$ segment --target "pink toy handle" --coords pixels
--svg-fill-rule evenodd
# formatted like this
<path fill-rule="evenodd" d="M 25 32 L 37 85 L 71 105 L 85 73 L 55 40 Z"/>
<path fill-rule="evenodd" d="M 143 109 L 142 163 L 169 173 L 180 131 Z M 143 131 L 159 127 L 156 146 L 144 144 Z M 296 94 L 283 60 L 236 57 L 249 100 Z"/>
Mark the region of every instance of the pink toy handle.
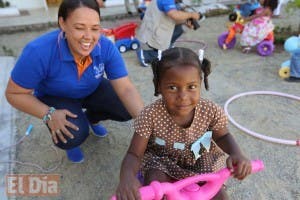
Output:
<path fill-rule="evenodd" d="M 250 172 L 254 173 L 258 172 L 264 169 L 264 163 L 260 160 L 253 160 L 255 161 L 251 161 L 252 169 L 252 171 Z"/>
<path fill-rule="evenodd" d="M 167 199 L 178 199 L 180 198 L 175 198 L 174 191 L 174 189 L 178 191 L 183 189 L 186 193 L 182 196 L 189 196 L 187 197 L 183 197 L 179 199 L 186 200 L 192 199 L 205 200 L 213 198 L 221 188 L 226 180 L 230 178 L 231 174 L 230 170 L 228 168 L 224 168 L 215 173 L 210 173 L 197 175 L 183 179 L 174 183 L 173 182 L 174 187 L 173 191 L 166 191 L 170 196 L 171 197 Z M 251 161 L 251 163 L 252 168 L 251 173 L 255 173 L 264 169 L 264 165 L 262 161 L 260 160 L 255 160 Z M 202 186 L 200 186 L 195 183 L 199 183 L 197 182 L 207 182 Z"/>
<path fill-rule="evenodd" d="M 222 186 L 225 181 L 231 176 L 231 172 L 228 168 L 224 168 L 215 173 L 202 174 L 186 178 L 178 181 L 174 183 L 170 183 L 166 182 L 162 183 L 155 181 L 151 182 L 150 185 L 142 187 L 139 189 L 142 199 L 143 200 L 161 200 L 165 194 L 169 200 L 194 200 L 192 199 L 205 200 L 210 199 L 215 196 Z M 260 160 L 251 161 L 252 169 L 252 173 L 258 172 L 264 169 L 264 163 Z M 201 181 L 207 182 L 202 186 L 195 184 Z M 112 196 L 111 200 L 116 200 L 116 196 Z"/>

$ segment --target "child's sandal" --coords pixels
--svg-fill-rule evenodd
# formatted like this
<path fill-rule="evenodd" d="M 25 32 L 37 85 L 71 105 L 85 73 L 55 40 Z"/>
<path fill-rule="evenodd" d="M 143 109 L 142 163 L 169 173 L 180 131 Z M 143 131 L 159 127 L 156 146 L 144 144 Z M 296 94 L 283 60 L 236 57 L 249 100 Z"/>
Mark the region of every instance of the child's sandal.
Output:
<path fill-rule="evenodd" d="M 251 50 L 251 48 L 250 47 L 247 47 L 243 48 L 242 52 L 246 54 L 248 54 Z"/>

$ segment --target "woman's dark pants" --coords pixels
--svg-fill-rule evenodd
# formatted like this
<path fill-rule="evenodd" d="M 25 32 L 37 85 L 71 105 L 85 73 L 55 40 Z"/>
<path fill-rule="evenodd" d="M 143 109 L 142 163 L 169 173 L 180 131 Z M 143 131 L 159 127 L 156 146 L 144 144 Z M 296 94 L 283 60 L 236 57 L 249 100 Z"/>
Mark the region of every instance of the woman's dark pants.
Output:
<path fill-rule="evenodd" d="M 94 124 L 100 121 L 108 119 L 118 121 L 127 121 L 131 119 L 131 117 L 116 94 L 111 85 L 107 79 L 103 79 L 100 84 L 98 88 L 89 96 L 83 99 L 78 99 L 66 98 L 54 96 L 48 96 L 38 97 L 41 101 L 51 107 L 55 107 L 57 109 L 66 109 L 73 113 L 77 115 L 77 118 L 67 117 L 67 120 L 79 127 L 78 131 L 72 129 L 68 127 L 67 128 L 73 135 L 75 139 L 71 139 L 66 136 L 64 137 L 67 139 L 67 143 L 64 143 L 59 140 L 58 144 L 55 145 L 62 149 L 71 149 L 80 145 L 85 141 L 89 134 L 89 123 Z M 86 109 L 84 113 L 83 109 Z"/>

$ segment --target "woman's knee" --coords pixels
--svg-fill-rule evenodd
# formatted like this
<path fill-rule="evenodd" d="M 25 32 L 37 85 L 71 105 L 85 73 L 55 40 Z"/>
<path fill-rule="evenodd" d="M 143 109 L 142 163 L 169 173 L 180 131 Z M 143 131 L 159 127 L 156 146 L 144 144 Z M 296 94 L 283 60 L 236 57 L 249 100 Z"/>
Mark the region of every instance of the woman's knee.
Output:
<path fill-rule="evenodd" d="M 64 143 L 61 141 L 60 140 L 58 144 L 55 145 L 59 147 L 59 148 L 66 149 L 70 149 L 78 146 L 82 144 L 87 138 L 89 134 L 89 127 L 88 122 L 85 116 L 80 116 L 80 115 L 76 117 L 78 118 L 68 118 L 67 120 L 69 121 L 79 128 L 78 130 L 75 130 L 71 128 L 67 127 L 67 129 L 73 136 L 73 138 L 70 138 L 66 136 L 65 137 L 67 141 L 68 142 Z"/>
<path fill-rule="evenodd" d="M 41 101 L 49 106 L 53 106 L 57 109 L 66 109 L 74 114 L 78 116 L 75 118 L 67 116 L 66 115 L 66 120 L 70 122 L 79 128 L 79 130 L 75 130 L 69 127 L 65 126 L 70 133 L 75 137 L 72 139 L 65 135 L 64 136 L 67 141 L 68 142 L 64 143 L 60 140 L 56 146 L 63 149 L 70 149 L 76 147 L 80 145 L 85 141 L 89 134 L 89 123 L 85 114 L 82 110 L 81 100 L 61 97 L 51 96 L 44 96 L 39 98 Z"/>
<path fill-rule="evenodd" d="M 88 126 L 86 127 L 79 127 L 79 130 L 77 131 L 70 128 L 67 128 L 69 132 L 73 135 L 73 138 L 68 138 L 70 137 L 66 136 L 65 137 L 67 141 L 68 142 L 64 143 L 61 141 L 60 141 L 56 144 L 55 145 L 60 148 L 63 149 L 71 149 L 81 145 L 87 138 L 89 135 L 89 130 Z"/>

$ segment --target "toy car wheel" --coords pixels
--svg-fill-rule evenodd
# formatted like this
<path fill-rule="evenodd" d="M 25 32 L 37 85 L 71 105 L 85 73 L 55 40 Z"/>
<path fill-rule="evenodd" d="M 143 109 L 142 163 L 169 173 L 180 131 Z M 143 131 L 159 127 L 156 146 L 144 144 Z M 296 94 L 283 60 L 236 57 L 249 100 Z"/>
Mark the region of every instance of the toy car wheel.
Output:
<path fill-rule="evenodd" d="M 118 48 L 121 53 L 127 52 L 125 51 L 127 50 L 125 45 L 120 45 L 119 48 Z"/>
<path fill-rule="evenodd" d="M 263 41 L 257 45 L 257 53 L 262 56 L 267 56 L 271 55 L 274 49 L 274 45 L 272 41 L 265 40 Z"/>
<path fill-rule="evenodd" d="M 231 22 L 235 22 L 238 16 L 236 12 L 233 12 L 229 14 L 229 21 Z"/>
<path fill-rule="evenodd" d="M 278 72 L 280 77 L 284 79 L 287 78 L 291 77 L 290 76 L 290 67 L 282 67 L 278 70 L 280 71 Z"/>
<path fill-rule="evenodd" d="M 138 49 L 139 48 L 139 44 L 137 42 L 133 42 L 131 45 L 131 49 L 134 50 Z"/>
<path fill-rule="evenodd" d="M 218 38 L 218 43 L 219 47 L 223 49 L 223 44 L 224 44 L 226 39 L 228 35 L 228 32 L 225 32 L 221 34 Z M 236 38 L 234 37 L 229 44 L 226 45 L 226 49 L 231 49 L 235 46 L 236 40 Z"/>

